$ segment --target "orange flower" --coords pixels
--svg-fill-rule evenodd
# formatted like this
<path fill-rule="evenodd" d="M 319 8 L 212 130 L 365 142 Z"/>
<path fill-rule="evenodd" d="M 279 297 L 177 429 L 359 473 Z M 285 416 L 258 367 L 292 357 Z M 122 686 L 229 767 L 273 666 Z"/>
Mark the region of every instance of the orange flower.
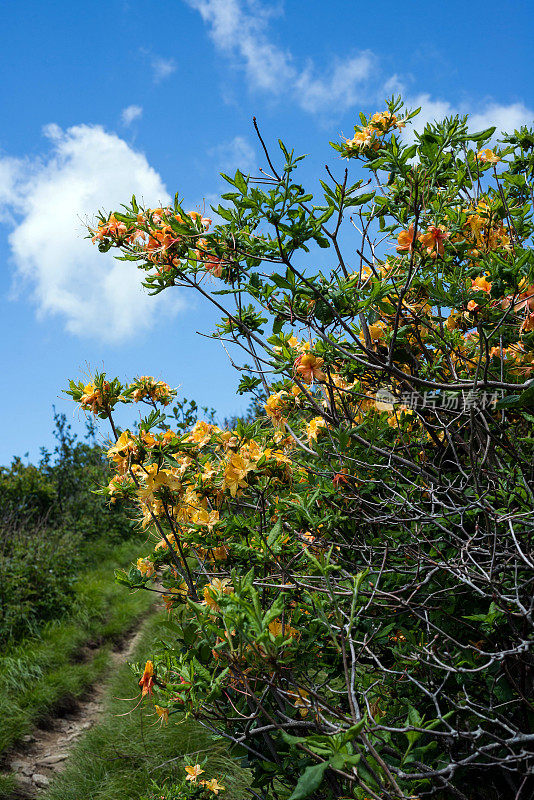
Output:
<path fill-rule="evenodd" d="M 471 291 L 481 291 L 489 293 L 491 290 L 492 286 L 491 282 L 488 282 L 484 276 L 480 276 L 475 279 L 471 281 L 472 285 L 471 287 Z"/>
<path fill-rule="evenodd" d="M 407 231 L 401 231 L 398 235 L 397 239 L 398 243 L 397 248 L 397 252 L 402 252 L 406 251 L 411 253 L 413 248 L 414 232 L 414 227 L 412 223 Z"/>
<path fill-rule="evenodd" d="M 376 130 L 379 136 L 390 131 L 390 129 L 395 127 L 400 130 L 405 127 L 405 123 L 397 119 L 396 115 L 388 111 L 383 112 L 378 112 L 373 114 L 369 122 L 369 127 L 374 130 Z"/>
<path fill-rule="evenodd" d="M 154 682 L 154 670 L 152 661 L 148 660 L 146 663 L 143 674 L 140 680 L 139 679 L 139 684 L 142 688 L 142 696 L 153 693 L 152 689 Z"/>
<path fill-rule="evenodd" d="M 519 289 L 524 288 L 513 303 L 513 311 L 519 311 L 526 308 L 529 311 L 534 311 L 534 285 L 526 286 L 526 281 L 523 281 L 523 286 L 520 285 Z M 509 308 L 512 304 L 513 296 L 505 297 L 501 302 L 501 307 L 504 309 Z"/>
<path fill-rule="evenodd" d="M 196 782 L 197 777 L 205 771 L 201 768 L 199 764 L 194 765 L 196 766 L 185 766 L 185 770 L 187 773 L 186 781 Z"/>
<path fill-rule="evenodd" d="M 481 306 L 473 300 L 472 300 L 468 302 L 467 306 L 467 310 L 471 312 L 476 312 L 480 310 Z"/>
<path fill-rule="evenodd" d="M 114 236 L 118 237 L 122 236 L 126 233 L 127 229 L 125 224 L 117 220 L 113 214 L 111 214 L 107 222 L 99 222 L 97 231 L 91 231 L 95 234 L 92 238 L 93 245 L 97 240 L 101 241 L 104 237 L 110 237 Z"/>
<path fill-rule="evenodd" d="M 449 232 L 444 229 L 440 226 L 431 226 L 426 233 L 421 236 L 421 242 L 429 254 L 434 254 L 434 258 L 436 251 L 439 255 L 443 255 L 444 251 L 444 247 L 443 242 L 450 236 Z"/>
<path fill-rule="evenodd" d="M 297 373 L 307 383 L 313 383 L 314 380 L 319 381 L 323 381 L 326 377 L 321 368 L 324 362 L 323 358 L 319 358 L 310 353 L 305 353 L 297 358 L 294 365 Z"/>
<path fill-rule="evenodd" d="M 477 155 L 478 160 L 484 163 L 489 163 L 493 164 L 498 163 L 501 159 L 490 149 L 482 149 Z"/>
<path fill-rule="evenodd" d="M 346 468 L 342 468 L 341 472 L 335 473 L 332 481 L 333 485 L 337 488 L 341 483 L 348 484 L 350 480 L 346 477 L 348 473 Z"/>

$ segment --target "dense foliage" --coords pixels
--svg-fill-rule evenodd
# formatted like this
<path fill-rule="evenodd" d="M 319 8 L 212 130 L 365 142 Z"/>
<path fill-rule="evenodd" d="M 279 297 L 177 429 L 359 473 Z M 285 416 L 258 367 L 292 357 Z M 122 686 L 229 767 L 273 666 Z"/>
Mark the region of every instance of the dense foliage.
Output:
<path fill-rule="evenodd" d="M 534 136 L 526 128 L 501 138 L 501 147 L 487 148 L 495 129 L 470 134 L 465 119 L 450 118 L 407 137 L 404 128 L 412 117 L 393 99 L 385 112 L 362 118 L 353 138 L 332 146 L 371 177 L 353 179 L 341 163 L 328 169 L 317 200 L 296 179 L 299 158 L 280 143 L 281 159 L 270 155 L 258 131 L 268 165 L 259 179 L 235 173 L 216 223 L 180 206 L 144 210 L 138 203 L 101 219 L 91 236 L 103 252 L 113 247 L 145 271 L 144 284 L 153 292 L 189 286 L 220 309 L 222 318 L 214 337 L 233 345 L 245 360 L 239 391 L 265 392 L 264 414 L 228 430 L 202 420 L 185 432 L 166 426 L 164 410 L 174 395 L 166 384 L 144 376 L 126 386 L 99 373 L 90 384 L 72 382 L 69 393 L 83 408 L 110 422 L 116 441 L 107 452 L 116 472 L 103 494 L 130 502 L 154 538 L 154 552 L 119 579 L 129 586 L 153 589 L 157 577 L 170 612 L 169 633 L 158 659 L 147 664 L 139 682 L 162 722 L 183 711 L 230 739 L 255 769 L 255 797 L 395 799 L 427 796 L 469 798 L 532 797 L 534 764 L 533 667 L 533 527 L 534 283 L 533 230 Z M 116 413 L 120 404 L 144 401 L 152 407 L 137 433 L 117 427 Z"/>
<path fill-rule="evenodd" d="M 40 462 L 36 465 L 24 463 L 20 458 L 15 458 L 10 466 L 0 468 L 0 492 L 2 499 L 0 518 L 0 636 L 3 641 L 14 641 L 37 630 L 44 622 L 61 617 L 68 609 L 72 601 L 72 588 L 82 566 L 95 562 L 100 542 L 105 542 L 107 547 L 132 534 L 132 524 L 123 510 L 111 509 L 95 491 L 108 476 L 109 468 L 95 439 L 94 427 L 89 424 L 86 441 L 79 441 L 62 415 L 54 413 L 56 445 L 53 452 L 42 449 Z"/>

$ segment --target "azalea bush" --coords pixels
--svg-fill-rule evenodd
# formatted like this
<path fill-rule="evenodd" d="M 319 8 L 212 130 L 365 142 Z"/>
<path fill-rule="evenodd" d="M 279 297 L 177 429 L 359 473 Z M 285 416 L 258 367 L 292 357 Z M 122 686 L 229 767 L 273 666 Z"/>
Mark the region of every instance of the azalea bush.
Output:
<path fill-rule="evenodd" d="M 361 117 L 353 137 L 332 143 L 335 157 L 312 194 L 298 181 L 300 158 L 282 144 L 272 153 L 257 130 L 267 163 L 258 178 L 236 172 L 213 220 L 181 206 L 145 209 L 133 198 L 129 206 L 99 219 L 90 235 L 102 252 L 113 248 L 144 271 L 143 284 L 154 294 L 179 287 L 192 289 L 218 308 L 222 318 L 212 337 L 230 347 L 241 376 L 238 391 L 263 399 L 260 412 L 228 429 L 200 419 L 190 430 L 176 430 L 166 413 L 175 395 L 169 385 L 146 376 L 127 384 L 99 373 L 90 384 L 71 382 L 71 398 L 112 426 L 109 456 L 116 473 L 103 492 L 111 502 L 129 503 L 154 543 L 153 553 L 117 578 L 131 588 L 161 592 L 169 613 L 168 636 L 140 676 L 141 694 L 164 724 L 183 712 L 230 741 L 254 772 L 253 797 L 262 798 L 492 798 L 532 796 L 534 761 L 532 621 L 533 600 L 534 288 L 533 225 L 534 135 L 525 128 L 496 140 L 494 127 L 474 134 L 458 116 L 412 131 L 414 113 L 392 98 L 385 111 Z M 120 407 L 133 402 L 147 403 L 147 414 L 136 432 L 120 426 Z"/>

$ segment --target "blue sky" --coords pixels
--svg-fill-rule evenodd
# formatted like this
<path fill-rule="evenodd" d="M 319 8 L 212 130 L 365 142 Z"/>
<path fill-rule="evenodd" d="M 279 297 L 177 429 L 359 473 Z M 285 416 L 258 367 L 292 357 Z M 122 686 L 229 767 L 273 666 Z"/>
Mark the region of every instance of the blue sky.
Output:
<path fill-rule="evenodd" d="M 303 1 L 272 3 L 248 0 L 174 0 L 163 5 L 135 0 L 86 3 L 57 0 L 2 3 L 2 106 L 4 123 L 0 131 L 0 241 L 2 370 L 0 464 L 26 452 L 37 459 L 40 445 L 51 445 L 51 404 L 66 413 L 76 429 L 83 426 L 72 405 L 60 395 L 69 378 L 81 375 L 87 367 L 130 378 L 138 374 L 153 374 L 224 415 L 241 410 L 247 402 L 234 394 L 237 378 L 219 345 L 196 334 L 212 330 L 217 317 L 197 299 L 177 291 L 155 301 L 141 294 L 137 271 L 98 253 L 83 237 L 83 221 L 99 208 L 111 209 L 135 191 L 153 206 L 178 190 L 190 208 L 207 208 L 224 189 L 218 171 L 254 171 L 262 164 L 250 121 L 255 114 L 268 141 L 280 137 L 298 151 L 311 154 L 303 171 L 311 180 L 332 156 L 327 141 L 351 132 L 359 110 L 375 111 L 390 92 L 401 90 L 411 105 L 421 105 L 426 120 L 456 111 L 473 113 L 473 127 L 480 129 L 496 121 L 506 130 L 534 119 L 532 39 L 534 28 L 528 2 L 443 3 L 440 7 L 424 2 L 380 0 L 371 3 Z"/>

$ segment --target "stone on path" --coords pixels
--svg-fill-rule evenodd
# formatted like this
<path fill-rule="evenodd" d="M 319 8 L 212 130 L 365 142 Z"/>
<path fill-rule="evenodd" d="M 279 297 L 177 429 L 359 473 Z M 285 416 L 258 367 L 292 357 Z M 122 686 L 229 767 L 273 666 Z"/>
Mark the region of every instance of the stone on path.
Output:
<path fill-rule="evenodd" d="M 42 788 L 49 786 L 49 778 L 42 774 L 38 773 L 33 773 L 32 780 L 35 785 Z"/>
<path fill-rule="evenodd" d="M 38 765 L 51 765 L 56 764 L 63 761 L 67 759 L 68 755 L 67 753 L 58 753 L 56 754 L 49 755 L 40 759 L 35 763 Z"/>

